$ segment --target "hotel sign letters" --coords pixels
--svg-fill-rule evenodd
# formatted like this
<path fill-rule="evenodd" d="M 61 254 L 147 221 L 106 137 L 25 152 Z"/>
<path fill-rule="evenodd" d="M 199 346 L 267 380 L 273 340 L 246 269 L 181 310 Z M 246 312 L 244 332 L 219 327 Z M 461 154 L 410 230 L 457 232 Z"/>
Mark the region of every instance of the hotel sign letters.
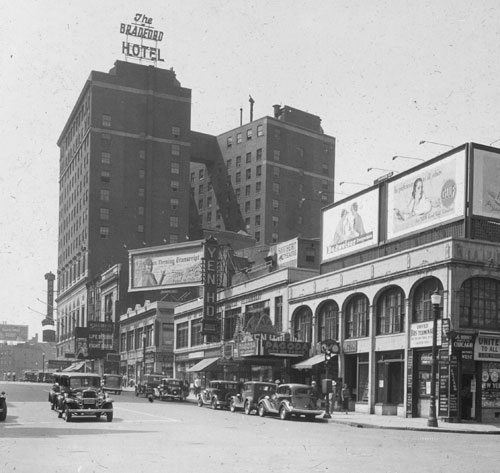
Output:
<path fill-rule="evenodd" d="M 162 41 L 164 35 L 162 31 L 155 30 L 152 25 L 153 20 L 145 15 L 138 12 L 134 17 L 133 21 L 129 24 L 123 23 L 120 24 L 120 33 L 126 35 L 126 41 L 122 41 L 122 52 L 125 56 L 141 60 L 154 61 L 152 62 L 165 61 L 161 56 L 161 52 L 157 45 L 158 42 Z M 133 37 L 133 42 L 129 41 L 129 37 Z M 152 42 L 148 45 L 143 42 Z"/>
<path fill-rule="evenodd" d="M 203 274 L 204 289 L 203 304 L 202 335 L 216 335 L 218 326 L 216 317 L 217 309 L 217 295 L 218 267 L 219 247 L 216 239 L 211 237 L 206 240 L 204 247 Z"/>

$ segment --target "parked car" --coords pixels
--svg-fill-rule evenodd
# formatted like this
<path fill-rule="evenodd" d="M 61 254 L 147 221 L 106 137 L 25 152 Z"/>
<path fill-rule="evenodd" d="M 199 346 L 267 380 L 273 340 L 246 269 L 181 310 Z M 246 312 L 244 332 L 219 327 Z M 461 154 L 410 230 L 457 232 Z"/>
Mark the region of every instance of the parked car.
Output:
<path fill-rule="evenodd" d="M 103 382 L 103 390 L 106 392 L 112 392 L 116 394 L 120 395 L 122 391 L 122 376 L 118 374 L 103 374 L 102 380 Z"/>
<path fill-rule="evenodd" d="M 6 396 L 5 392 L 2 391 L 0 394 L 0 421 L 5 421 L 7 414 L 7 409 Z"/>
<path fill-rule="evenodd" d="M 322 414 L 323 410 L 317 408 L 317 395 L 311 386 L 302 384 L 282 384 L 276 389 L 276 393 L 271 396 L 267 396 L 261 399 L 258 403 L 258 414 L 262 417 L 268 414 L 279 415 L 282 420 L 286 420 L 293 416 L 304 416 L 309 420 L 314 420 L 316 416 Z"/>
<path fill-rule="evenodd" d="M 231 412 L 243 409 L 245 414 L 249 415 L 253 411 L 257 409 L 257 404 L 263 397 L 268 396 L 270 397 L 275 394 L 276 388 L 276 384 L 267 382 L 248 381 L 243 384 L 240 392 L 239 392 L 231 398 L 229 408 Z"/>
<path fill-rule="evenodd" d="M 158 387 L 154 389 L 155 397 L 161 400 L 176 400 L 183 401 L 187 398 L 186 386 L 183 380 L 171 378 L 163 378 L 158 386 Z"/>
<path fill-rule="evenodd" d="M 213 380 L 209 382 L 209 387 L 202 390 L 198 397 L 198 405 L 201 407 L 205 405 L 209 405 L 214 409 L 228 407 L 232 396 L 236 395 L 238 390 L 237 388 L 238 384 L 236 381 Z"/>
<path fill-rule="evenodd" d="M 58 413 L 59 418 L 64 417 L 66 422 L 70 422 L 74 416 L 94 416 L 99 419 L 104 414 L 108 422 L 112 422 L 113 418 L 113 401 L 105 391 L 101 388 L 101 376 L 91 373 L 65 373 L 58 375 L 58 381 L 60 392 L 57 396 L 55 409 Z"/>
<path fill-rule="evenodd" d="M 136 384 L 135 389 L 135 396 L 143 395 L 146 397 L 150 396 L 154 396 L 154 389 L 158 387 L 160 383 L 163 376 L 160 374 L 155 373 L 151 374 L 144 375 L 140 383 Z"/>

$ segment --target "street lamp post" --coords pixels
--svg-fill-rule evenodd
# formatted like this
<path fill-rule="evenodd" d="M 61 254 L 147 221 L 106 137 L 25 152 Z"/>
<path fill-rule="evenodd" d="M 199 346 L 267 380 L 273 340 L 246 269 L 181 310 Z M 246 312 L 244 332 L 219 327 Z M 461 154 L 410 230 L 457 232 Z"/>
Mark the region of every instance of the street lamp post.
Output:
<path fill-rule="evenodd" d="M 146 333 L 143 333 L 142 337 L 143 347 L 143 381 L 146 373 L 146 342 L 147 336 L 146 338 Z"/>
<path fill-rule="evenodd" d="M 438 427 L 438 423 L 436 413 L 436 388 L 437 366 L 437 323 L 441 301 L 441 296 L 437 289 L 431 296 L 431 301 L 433 312 L 433 321 L 432 344 L 432 354 L 431 377 L 431 385 L 430 402 L 429 415 L 427 425 L 430 427 Z"/>

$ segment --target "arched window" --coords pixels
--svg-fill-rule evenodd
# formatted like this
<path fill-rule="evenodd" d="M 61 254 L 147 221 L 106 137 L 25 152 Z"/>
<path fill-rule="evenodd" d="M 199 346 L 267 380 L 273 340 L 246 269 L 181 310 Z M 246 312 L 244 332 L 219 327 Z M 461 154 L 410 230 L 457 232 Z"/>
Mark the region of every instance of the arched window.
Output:
<path fill-rule="evenodd" d="M 358 295 L 354 297 L 347 303 L 345 311 L 345 317 L 346 323 L 345 330 L 346 338 L 350 338 L 367 337 L 369 334 L 369 309 L 367 296 L 362 295 Z"/>
<path fill-rule="evenodd" d="M 392 288 L 385 291 L 379 298 L 376 305 L 377 329 L 377 334 L 382 335 L 386 334 L 399 333 L 404 331 L 404 316 L 405 312 L 403 291 L 399 288 Z"/>
<path fill-rule="evenodd" d="M 294 327 L 295 337 L 300 340 L 306 342 L 312 342 L 312 310 L 308 307 L 302 307 L 296 315 Z"/>
<path fill-rule="evenodd" d="M 339 336 L 339 309 L 337 304 L 332 301 L 328 301 L 321 306 L 318 313 L 318 341 L 329 340 L 338 340 Z"/>
<path fill-rule="evenodd" d="M 488 278 L 475 277 L 464 282 L 458 294 L 459 298 L 459 323 L 461 328 L 474 328 L 500 330 L 500 282 L 496 280 Z"/>
<path fill-rule="evenodd" d="M 441 282 L 435 278 L 424 280 L 416 289 L 413 298 L 413 315 L 412 320 L 414 323 L 428 321 L 433 319 L 433 312 L 431 300 L 431 295 L 437 290 L 441 293 L 443 289 Z"/>

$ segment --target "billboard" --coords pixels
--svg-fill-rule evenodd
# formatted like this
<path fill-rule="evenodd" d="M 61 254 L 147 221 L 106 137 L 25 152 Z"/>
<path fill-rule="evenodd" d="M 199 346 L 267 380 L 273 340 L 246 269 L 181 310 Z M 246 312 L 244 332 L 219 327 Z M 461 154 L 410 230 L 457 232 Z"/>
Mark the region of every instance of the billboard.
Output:
<path fill-rule="evenodd" d="M 379 213 L 378 209 L 379 199 L 378 188 L 351 199 L 346 199 L 342 201 L 337 205 L 323 211 L 322 256 L 323 262 L 340 256 L 378 243 L 378 219 Z"/>
<path fill-rule="evenodd" d="M 146 250 L 134 250 L 130 252 L 129 257 L 130 272 L 129 291 L 139 291 L 155 289 L 168 289 L 201 285 L 203 250 L 201 243 L 193 244 L 189 246 L 181 245 L 164 246 Z"/>
<path fill-rule="evenodd" d="M 465 175 L 465 150 L 461 150 L 439 161 L 422 168 L 401 178 L 388 183 L 387 228 L 387 238 L 390 239 L 421 230 L 428 227 L 436 226 L 457 218 L 464 217 Z"/>
<path fill-rule="evenodd" d="M 18 325 L 4 324 L 0 324 L 0 341 L 15 342 L 28 342 L 28 325 Z"/>
<path fill-rule="evenodd" d="M 477 216 L 500 219 L 500 153 L 474 148 L 473 155 L 473 186 L 472 213 Z"/>

